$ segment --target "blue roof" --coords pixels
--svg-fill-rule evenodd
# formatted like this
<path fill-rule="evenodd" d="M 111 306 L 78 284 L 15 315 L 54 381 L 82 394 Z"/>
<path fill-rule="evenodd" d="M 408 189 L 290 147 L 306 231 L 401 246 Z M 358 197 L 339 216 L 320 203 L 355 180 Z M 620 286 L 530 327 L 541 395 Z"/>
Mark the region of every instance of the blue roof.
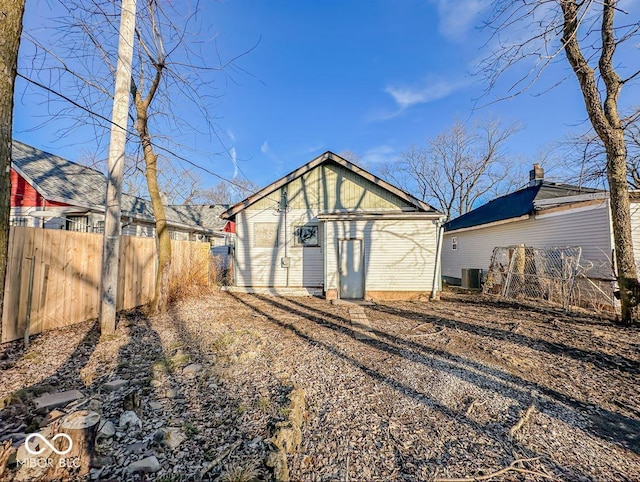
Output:
<path fill-rule="evenodd" d="M 538 184 L 524 188 L 514 192 L 497 198 L 463 215 L 448 222 L 444 226 L 446 231 L 450 231 L 477 226 L 494 222 L 515 218 L 534 213 L 534 201 L 589 193 L 602 192 L 600 190 L 544 181 Z"/>

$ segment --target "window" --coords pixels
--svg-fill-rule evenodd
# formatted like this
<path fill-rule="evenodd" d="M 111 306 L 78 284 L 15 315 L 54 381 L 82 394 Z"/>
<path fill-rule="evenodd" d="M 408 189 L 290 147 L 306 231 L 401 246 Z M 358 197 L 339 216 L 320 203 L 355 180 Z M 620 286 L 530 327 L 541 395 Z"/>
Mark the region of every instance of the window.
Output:
<path fill-rule="evenodd" d="M 12 217 L 11 220 L 10 224 L 13 226 L 26 227 L 27 225 L 27 218 L 23 217 Z"/>
<path fill-rule="evenodd" d="M 102 234 L 104 233 L 105 225 L 105 221 L 97 221 L 94 227 L 94 232 L 97 233 Z"/>
<path fill-rule="evenodd" d="M 303 226 L 298 226 L 294 228 L 294 245 L 297 246 L 311 247 L 315 247 L 319 246 L 318 225 L 312 224 L 308 224 Z"/>
<path fill-rule="evenodd" d="M 88 216 L 67 216 L 66 221 L 66 228 L 68 231 L 85 232 L 89 232 L 89 223 Z"/>
<path fill-rule="evenodd" d="M 451 240 L 452 245 L 451 243 L 452 250 L 457 250 L 458 246 L 458 242 L 457 237 L 452 237 Z"/>
<path fill-rule="evenodd" d="M 259 222 L 254 224 L 254 233 L 253 247 L 260 247 L 273 248 L 278 246 L 278 223 Z"/>

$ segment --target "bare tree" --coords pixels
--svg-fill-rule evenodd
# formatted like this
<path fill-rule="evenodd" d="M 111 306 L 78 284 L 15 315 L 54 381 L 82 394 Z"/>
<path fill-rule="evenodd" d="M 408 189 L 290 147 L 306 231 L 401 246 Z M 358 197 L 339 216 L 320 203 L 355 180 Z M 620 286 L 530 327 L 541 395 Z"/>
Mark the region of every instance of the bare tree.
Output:
<path fill-rule="evenodd" d="M 494 89 L 499 79 L 504 78 L 506 71 L 517 75 L 510 88 L 509 95 L 516 95 L 526 90 L 536 82 L 546 68 L 564 54 L 578 82 L 590 123 L 603 144 L 606 154 L 606 172 L 610 195 L 618 283 L 620 290 L 623 323 L 630 324 L 637 321 L 640 298 L 640 287 L 632 244 L 627 162 L 628 156 L 625 131 L 640 114 L 637 110 L 629 116 L 622 116 L 619 105 L 622 88 L 639 75 L 638 66 L 630 70 L 615 63 L 614 58 L 616 51 L 627 48 L 634 53 L 629 55 L 638 58 L 633 47 L 640 32 L 640 20 L 633 18 L 623 10 L 619 0 L 502 0 L 493 3 L 493 15 L 486 25 L 493 33 L 491 41 L 498 44 L 482 67 L 488 79 L 488 89 Z"/>
<path fill-rule="evenodd" d="M 2 34 L 0 38 L 0 319 L 2 315 L 4 299 L 4 289 L 8 255 L 10 203 L 10 170 L 12 151 L 13 101 L 15 80 L 17 68 L 18 53 L 22 28 L 22 20 L 24 12 L 24 0 L 0 0 L 0 14 L 2 18 Z"/>
<path fill-rule="evenodd" d="M 233 182 L 221 181 L 211 188 L 204 189 L 200 190 L 197 196 L 197 202 L 217 204 L 234 204 L 245 199 L 251 194 L 258 191 L 259 187 L 251 181 L 247 179 L 243 179 L 235 178 Z"/>
<path fill-rule="evenodd" d="M 198 201 L 202 189 L 200 176 L 192 169 L 188 169 L 173 163 L 165 156 L 158 156 L 158 173 L 161 190 L 168 204 L 192 204 Z M 145 199 L 150 199 L 147 187 L 146 178 L 145 160 L 134 152 L 126 155 L 124 168 L 123 189 L 124 193 Z M 107 160 L 96 156 L 94 152 L 89 152 L 79 157 L 77 162 L 88 167 L 98 170 L 106 175 L 107 171 Z"/>
<path fill-rule="evenodd" d="M 565 168 L 569 175 L 569 181 L 581 185 L 606 186 L 607 180 L 606 165 L 606 150 L 599 136 L 591 129 L 588 133 L 574 135 L 561 142 L 557 149 L 565 160 Z M 640 126 L 631 123 L 624 131 L 627 147 L 627 179 L 630 189 L 640 190 Z"/>
<path fill-rule="evenodd" d="M 490 121 L 479 124 L 471 131 L 460 122 L 456 122 L 451 128 L 432 139 L 424 146 L 413 146 L 401 155 L 401 159 L 397 163 L 383 166 L 381 170 L 382 175 L 392 180 L 401 187 L 420 199 L 433 205 L 444 213 L 453 218 L 468 212 L 484 199 L 508 192 L 513 186 L 515 180 L 512 176 L 511 162 L 504 153 L 505 142 L 519 129 L 516 124 L 504 127 L 499 122 Z"/>
<path fill-rule="evenodd" d="M 189 155 L 178 139 L 182 136 L 200 135 L 220 138 L 210 110 L 213 97 L 215 75 L 227 68 L 233 69 L 235 59 L 225 63 L 221 61 L 212 38 L 206 47 L 209 58 L 204 58 L 202 38 L 194 38 L 200 31 L 197 2 L 159 2 L 155 0 L 139 0 L 135 34 L 134 59 L 130 89 L 132 102 L 130 113 L 135 131 L 129 133 L 129 140 L 136 149 L 129 149 L 129 156 L 144 160 L 143 171 L 156 222 L 157 250 L 156 288 L 151 308 L 154 312 L 166 310 L 171 260 L 171 245 L 163 199 L 165 194 L 160 183 L 162 169 L 160 154 L 176 162 L 192 163 L 185 156 Z M 77 94 L 71 106 L 65 103 L 55 114 L 56 121 L 71 119 L 66 129 L 71 130 L 86 124 L 86 111 L 93 117 L 96 137 L 101 139 L 107 131 L 105 122 L 116 63 L 117 24 L 119 19 L 119 3 L 112 0 L 67 0 L 63 4 L 68 14 L 59 20 L 62 26 L 59 40 L 53 37 L 54 47 L 48 47 L 32 36 L 28 37 L 40 56 L 32 73 L 46 78 L 42 83 Z M 179 115 L 185 105 L 191 105 L 191 112 Z M 184 201 L 189 202 L 195 193 L 194 188 Z M 85 106 L 82 115 L 78 114 L 77 106 Z M 210 58 L 215 59 L 216 65 L 210 67 Z"/>

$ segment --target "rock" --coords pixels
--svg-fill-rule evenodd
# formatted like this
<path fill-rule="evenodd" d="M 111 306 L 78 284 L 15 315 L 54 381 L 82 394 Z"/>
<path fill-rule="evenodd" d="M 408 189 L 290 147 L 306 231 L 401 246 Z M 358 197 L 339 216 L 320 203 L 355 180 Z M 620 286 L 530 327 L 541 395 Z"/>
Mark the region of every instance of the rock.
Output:
<path fill-rule="evenodd" d="M 44 427 L 64 416 L 66 415 L 66 413 L 56 409 L 57 410 L 52 410 L 40 423 L 40 428 Z"/>
<path fill-rule="evenodd" d="M 130 381 L 123 379 L 118 379 L 107 382 L 103 385 L 103 389 L 107 391 L 116 391 L 128 385 Z"/>
<path fill-rule="evenodd" d="M 91 399 L 87 405 L 87 409 L 98 412 L 101 411 L 102 407 L 102 402 L 96 399 Z"/>
<path fill-rule="evenodd" d="M 160 445 L 170 448 L 171 450 L 175 450 L 187 437 L 180 429 L 176 428 L 165 428 L 157 431 L 154 435 L 154 441 Z"/>
<path fill-rule="evenodd" d="M 110 438 L 114 436 L 116 432 L 116 428 L 114 423 L 109 420 L 103 420 L 100 425 L 98 431 L 97 438 Z"/>
<path fill-rule="evenodd" d="M 203 368 L 201 364 L 191 364 L 186 366 L 183 370 L 183 374 L 186 375 L 194 375 L 203 370 L 201 369 Z"/>
<path fill-rule="evenodd" d="M 126 449 L 126 453 L 131 454 L 140 454 L 144 452 L 147 448 L 147 442 L 136 442 L 138 443 L 134 443 L 127 445 Z"/>
<path fill-rule="evenodd" d="M 158 472 L 161 468 L 160 464 L 158 460 L 155 456 L 150 456 L 132 463 L 127 467 L 127 472 L 130 473 L 142 472 L 143 473 L 153 473 Z"/>
<path fill-rule="evenodd" d="M 173 389 L 168 389 L 165 393 L 165 395 L 166 397 L 171 399 L 176 398 L 178 394 L 177 390 Z"/>
<path fill-rule="evenodd" d="M 21 432 L 17 432 L 15 433 L 11 433 L 0 436 L 0 442 L 3 442 L 7 440 L 12 440 L 12 443 L 15 444 L 23 441 L 27 436 L 27 434 Z"/>
<path fill-rule="evenodd" d="M 79 390 L 71 390 L 69 391 L 59 392 L 51 394 L 46 394 L 34 399 L 35 409 L 51 409 L 62 406 L 85 397 Z"/>
<path fill-rule="evenodd" d="M 101 468 L 108 467 L 116 463 L 115 457 L 107 455 L 99 455 L 95 454 L 91 459 L 91 467 L 98 469 Z"/>
<path fill-rule="evenodd" d="M 162 403 L 154 401 L 150 401 L 152 402 L 149 402 L 149 406 L 153 411 L 161 410 L 163 407 Z"/>
<path fill-rule="evenodd" d="M 103 471 L 104 471 L 104 466 L 103 468 L 96 469 L 98 468 L 91 468 L 90 471 L 90 479 L 93 480 L 99 480 L 101 476 Z"/>
<path fill-rule="evenodd" d="M 122 413 L 120 417 L 118 427 L 121 429 L 129 430 L 135 427 L 142 428 L 142 423 L 134 411 L 129 410 Z"/>

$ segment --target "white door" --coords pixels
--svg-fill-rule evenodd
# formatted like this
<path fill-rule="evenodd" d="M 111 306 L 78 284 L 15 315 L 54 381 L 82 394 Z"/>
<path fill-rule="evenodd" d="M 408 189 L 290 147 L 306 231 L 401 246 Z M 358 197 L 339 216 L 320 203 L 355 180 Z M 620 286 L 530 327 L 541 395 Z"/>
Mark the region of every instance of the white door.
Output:
<path fill-rule="evenodd" d="M 340 288 L 340 298 L 345 299 L 364 299 L 364 280 L 363 243 L 361 239 L 351 239 L 345 240 L 339 240 L 339 266 Z"/>

